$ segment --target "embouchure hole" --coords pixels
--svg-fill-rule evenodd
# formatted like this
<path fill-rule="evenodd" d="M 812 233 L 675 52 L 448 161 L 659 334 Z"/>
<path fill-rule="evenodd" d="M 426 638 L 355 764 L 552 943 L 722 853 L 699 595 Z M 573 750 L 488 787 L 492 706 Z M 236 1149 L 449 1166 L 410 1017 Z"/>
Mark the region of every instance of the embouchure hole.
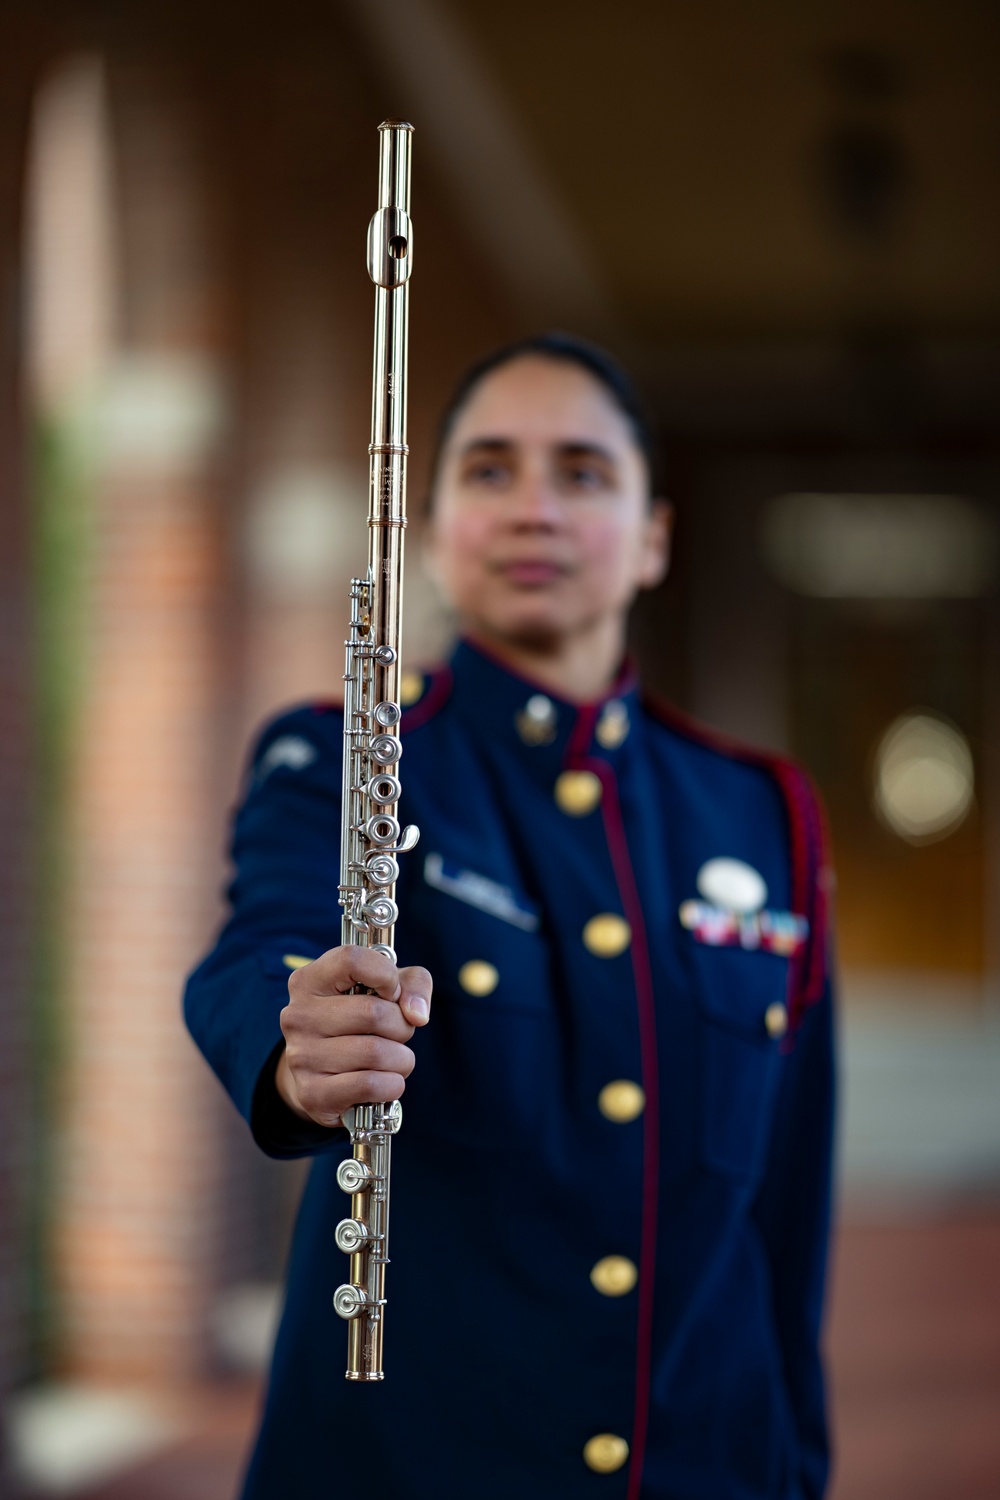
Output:
<path fill-rule="evenodd" d="M 397 235 L 390 238 L 388 244 L 389 254 L 396 259 L 401 259 L 405 258 L 408 248 L 407 238 L 403 236 Z"/>

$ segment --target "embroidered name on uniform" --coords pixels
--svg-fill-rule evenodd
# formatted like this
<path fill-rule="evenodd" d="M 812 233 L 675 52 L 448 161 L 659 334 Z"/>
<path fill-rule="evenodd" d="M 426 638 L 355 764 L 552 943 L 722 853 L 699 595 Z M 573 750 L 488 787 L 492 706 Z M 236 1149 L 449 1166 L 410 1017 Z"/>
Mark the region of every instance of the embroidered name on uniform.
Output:
<path fill-rule="evenodd" d="M 318 753 L 315 747 L 307 740 L 298 736 L 286 735 L 278 738 L 271 744 L 258 761 L 255 774 L 258 782 L 263 781 L 278 767 L 285 766 L 292 770 L 302 770 L 316 759 Z"/>
<path fill-rule="evenodd" d="M 539 926 L 539 915 L 534 911 L 523 907 L 509 888 L 471 871 L 446 864 L 439 853 L 428 853 L 424 863 L 424 877 L 427 884 L 468 904 L 526 931 L 536 931 Z"/>
<path fill-rule="evenodd" d="M 790 957 L 800 950 L 808 937 L 809 925 L 805 917 L 792 913 L 763 910 L 753 913 L 737 913 L 692 898 L 682 903 L 679 910 L 680 923 L 698 941 L 710 946 L 738 946 L 747 950 L 758 950 Z"/>

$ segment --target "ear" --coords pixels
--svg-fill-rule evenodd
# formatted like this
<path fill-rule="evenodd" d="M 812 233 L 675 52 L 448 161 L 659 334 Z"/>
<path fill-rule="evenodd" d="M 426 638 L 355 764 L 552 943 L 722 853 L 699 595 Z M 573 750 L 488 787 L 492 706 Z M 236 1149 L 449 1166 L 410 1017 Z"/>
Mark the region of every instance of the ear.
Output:
<path fill-rule="evenodd" d="M 661 582 L 668 572 L 671 555 L 671 545 L 674 517 L 674 506 L 664 498 L 656 498 L 651 501 L 642 540 L 638 579 L 639 586 L 644 589 L 651 589 Z"/>

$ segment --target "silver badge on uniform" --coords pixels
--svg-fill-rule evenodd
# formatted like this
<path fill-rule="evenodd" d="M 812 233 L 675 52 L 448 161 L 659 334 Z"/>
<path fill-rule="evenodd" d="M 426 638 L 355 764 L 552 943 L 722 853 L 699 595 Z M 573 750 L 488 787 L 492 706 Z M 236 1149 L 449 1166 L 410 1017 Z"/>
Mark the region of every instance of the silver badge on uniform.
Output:
<path fill-rule="evenodd" d="M 255 773 L 257 781 L 263 781 L 277 768 L 284 766 L 292 770 L 302 770 L 317 758 L 318 753 L 314 745 L 302 737 L 290 735 L 284 735 L 275 740 L 263 754 L 257 764 Z"/>
<path fill-rule="evenodd" d="M 424 863 L 424 878 L 428 885 L 525 931 L 536 931 L 540 925 L 538 913 L 521 905 L 511 889 L 475 872 L 446 863 L 440 853 L 428 853 Z"/>
<path fill-rule="evenodd" d="M 704 899 L 716 906 L 732 912 L 747 914 L 760 910 L 765 904 L 768 892 L 764 879 L 752 866 L 738 859 L 726 857 L 715 857 L 702 865 L 696 878 L 696 889 Z"/>

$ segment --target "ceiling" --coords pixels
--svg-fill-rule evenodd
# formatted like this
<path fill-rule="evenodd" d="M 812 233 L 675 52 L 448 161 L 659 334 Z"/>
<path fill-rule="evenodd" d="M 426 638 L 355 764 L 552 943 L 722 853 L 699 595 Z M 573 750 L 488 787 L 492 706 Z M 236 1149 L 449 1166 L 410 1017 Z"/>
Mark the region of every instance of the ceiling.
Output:
<path fill-rule="evenodd" d="M 851 0 L 838 4 L 777 0 L 621 0 L 614 5 L 573 0 L 433 0 L 438 14 L 476 55 L 482 78 L 503 96 L 535 171 L 548 183 L 615 319 L 643 342 L 811 338 L 884 329 L 936 338 L 996 336 L 1000 329 L 1000 91 L 995 84 L 1000 45 L 1000 7 L 973 0 Z"/>
<path fill-rule="evenodd" d="M 665 371 L 682 350 L 684 390 L 698 379 L 698 357 L 759 358 L 761 351 L 904 346 L 996 348 L 1000 335 L 1000 6 L 984 0 L 635 0 L 328 0 L 287 0 L 280 19 L 259 0 L 44 0 L 7 0 L 27 23 L 89 31 L 97 45 L 203 55 L 221 99 L 239 73 L 262 100 L 273 149 L 309 158 L 288 136 L 288 120 L 329 135 L 328 106 L 339 101 L 365 119 L 394 114 L 412 118 L 420 133 L 420 189 L 445 233 L 448 218 L 472 249 L 467 273 L 498 289 L 516 327 L 556 323 L 605 336 L 639 366 Z M 781 384 L 782 402 L 793 401 L 801 365 Z M 734 364 L 741 405 L 754 379 Z M 310 112 L 301 99 L 306 83 L 325 103 Z M 362 148 L 342 129 L 339 152 Z"/>

